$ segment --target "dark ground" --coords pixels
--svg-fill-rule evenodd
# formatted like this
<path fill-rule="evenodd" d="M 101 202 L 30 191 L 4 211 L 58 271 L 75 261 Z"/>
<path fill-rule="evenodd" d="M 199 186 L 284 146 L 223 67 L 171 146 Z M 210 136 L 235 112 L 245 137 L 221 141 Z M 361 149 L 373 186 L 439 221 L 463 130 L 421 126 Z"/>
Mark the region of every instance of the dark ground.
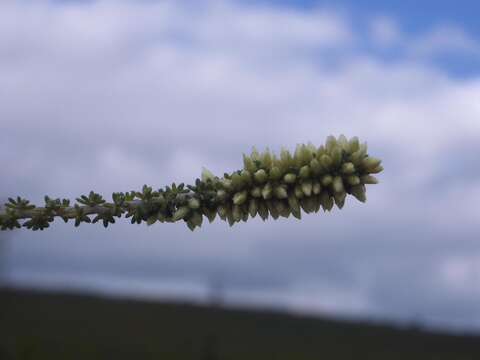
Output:
<path fill-rule="evenodd" d="M 458 336 L 385 326 L 289 315 L 280 313 L 240 310 L 227 310 L 184 304 L 163 303 L 117 300 L 87 296 L 9 290 L 3 289 L 0 293 L 0 359 L 158 359 L 224 360 L 229 359 L 278 359 L 369 359 L 431 359 L 480 360 L 480 336 Z"/>

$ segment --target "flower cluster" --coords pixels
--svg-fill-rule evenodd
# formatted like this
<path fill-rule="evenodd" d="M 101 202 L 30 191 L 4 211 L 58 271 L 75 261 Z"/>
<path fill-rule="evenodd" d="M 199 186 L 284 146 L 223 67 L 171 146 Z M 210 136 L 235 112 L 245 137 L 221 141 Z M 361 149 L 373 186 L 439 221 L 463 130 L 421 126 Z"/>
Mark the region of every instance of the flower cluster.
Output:
<path fill-rule="evenodd" d="M 241 170 L 219 177 L 204 168 L 201 178 L 196 180 L 194 185 L 175 184 L 156 191 L 145 185 L 141 192 L 113 193 L 111 202 L 107 202 L 101 195 L 91 192 L 76 199 L 76 204 L 72 207 L 68 199 L 51 199 L 46 195 L 44 207 L 37 207 L 25 199 L 18 197 L 5 204 L 5 211 L 0 213 L 0 226 L 1 230 L 24 227 L 34 230 L 42 230 L 48 227 L 55 217 L 60 217 L 66 222 L 73 219 L 76 227 L 83 222 L 90 223 L 100 222 L 106 227 L 124 214 L 133 223 L 145 222 L 149 225 L 159 222 L 171 222 L 184 221 L 191 230 L 201 226 L 205 216 L 211 223 L 217 216 L 231 225 L 241 221 L 245 221 L 258 215 L 263 219 L 294 216 L 300 220 L 302 211 L 307 213 L 332 210 L 333 206 L 343 207 L 348 194 L 362 202 L 366 201 L 366 184 L 377 184 L 377 179 L 372 175 L 382 171 L 381 160 L 368 156 L 366 143 L 361 144 L 356 136 L 349 140 L 342 135 L 337 138 L 329 136 L 325 144 L 317 148 L 311 144 L 298 146 L 293 154 L 283 148 L 279 157 L 268 150 L 260 154 L 255 148 L 250 155 L 243 155 L 244 166 Z"/>

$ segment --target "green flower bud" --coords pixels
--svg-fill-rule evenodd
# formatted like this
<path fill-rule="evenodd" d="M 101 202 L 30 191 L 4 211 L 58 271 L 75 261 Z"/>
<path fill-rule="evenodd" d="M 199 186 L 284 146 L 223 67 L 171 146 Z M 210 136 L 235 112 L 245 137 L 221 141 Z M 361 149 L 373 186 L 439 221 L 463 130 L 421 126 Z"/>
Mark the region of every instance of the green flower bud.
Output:
<path fill-rule="evenodd" d="M 196 227 L 201 227 L 203 221 L 203 217 L 201 213 L 196 211 L 194 211 L 189 219 L 190 222 Z"/>
<path fill-rule="evenodd" d="M 240 222 L 238 221 L 242 220 L 243 216 L 242 210 L 240 206 L 236 205 L 235 204 L 232 208 L 232 215 L 235 222 Z"/>
<path fill-rule="evenodd" d="M 317 196 L 312 197 L 312 200 L 313 198 L 315 204 L 315 208 L 314 211 L 317 212 L 320 210 L 321 205 L 320 200 L 320 196 L 317 195 Z"/>
<path fill-rule="evenodd" d="M 354 186 L 360 184 L 360 178 L 358 176 L 354 175 L 351 175 L 346 178 L 348 184 L 352 186 Z"/>
<path fill-rule="evenodd" d="M 351 187 L 350 191 L 353 196 L 359 200 L 359 201 L 364 202 L 366 201 L 366 190 L 364 185 L 358 185 Z"/>
<path fill-rule="evenodd" d="M 332 198 L 328 192 L 328 191 L 325 190 L 321 192 L 320 197 L 320 203 L 324 211 L 329 211 L 333 208 L 334 202 L 333 198 Z"/>
<path fill-rule="evenodd" d="M 292 214 L 294 212 L 300 212 L 300 207 L 298 199 L 296 198 L 294 194 L 290 194 L 288 198 L 288 202 L 291 210 L 292 210 Z"/>
<path fill-rule="evenodd" d="M 270 170 L 270 177 L 269 175 L 270 180 L 275 181 L 280 179 L 282 175 L 282 174 L 279 168 L 275 166 Z"/>
<path fill-rule="evenodd" d="M 290 209 L 284 202 L 279 200 L 274 202 L 274 206 L 275 206 L 280 216 L 287 218 L 290 216 Z"/>
<path fill-rule="evenodd" d="M 311 196 L 312 192 L 313 186 L 311 181 L 306 181 L 301 184 L 302 190 L 302 191 L 307 197 Z"/>
<path fill-rule="evenodd" d="M 344 151 L 348 153 L 349 151 L 349 144 L 348 139 L 344 136 L 346 135 L 341 134 L 338 138 L 337 141 L 338 147 L 339 147 Z"/>
<path fill-rule="evenodd" d="M 326 144 L 325 146 L 327 151 L 331 153 L 333 149 L 337 146 L 337 142 L 334 136 L 331 135 L 327 137 Z"/>
<path fill-rule="evenodd" d="M 204 167 L 203 166 L 201 177 L 203 182 L 213 181 L 215 180 L 215 176 L 209 170 Z"/>
<path fill-rule="evenodd" d="M 336 204 L 338 208 L 342 209 L 345 203 L 346 195 L 347 195 L 346 192 L 337 192 L 335 193 L 334 194 L 334 198 L 335 204 Z"/>
<path fill-rule="evenodd" d="M 272 187 L 270 183 L 268 183 L 263 187 L 262 192 L 262 197 L 266 200 L 271 198 L 272 196 L 273 190 L 272 192 Z"/>
<path fill-rule="evenodd" d="M 254 175 L 254 178 L 257 183 L 261 184 L 265 183 L 268 179 L 268 175 L 264 169 L 259 169 L 261 170 L 256 171 Z"/>
<path fill-rule="evenodd" d="M 288 184 L 292 184 L 295 183 L 296 179 L 296 175 L 291 173 L 287 173 L 284 177 L 284 182 Z"/>
<path fill-rule="evenodd" d="M 313 158 L 310 163 L 310 168 L 313 174 L 317 176 L 322 172 L 322 166 L 320 163 L 317 159 L 318 158 Z"/>
<path fill-rule="evenodd" d="M 219 216 L 222 220 L 226 220 L 229 210 L 227 206 L 221 205 L 219 205 L 217 211 Z"/>
<path fill-rule="evenodd" d="M 231 177 L 232 185 L 234 189 L 241 189 L 245 183 L 241 175 L 236 172 L 234 173 L 233 173 Z"/>
<path fill-rule="evenodd" d="M 219 190 L 218 189 L 216 195 L 218 200 L 220 201 L 224 201 L 227 197 L 227 195 L 228 195 L 226 191 L 222 189 Z"/>
<path fill-rule="evenodd" d="M 313 194 L 318 195 L 320 194 L 321 190 L 322 190 L 321 185 L 318 181 L 314 181 L 316 182 L 313 182 L 312 190 Z"/>
<path fill-rule="evenodd" d="M 268 219 L 269 214 L 267 205 L 266 204 L 264 201 L 259 201 L 258 204 L 258 213 L 264 222 L 267 218 Z"/>
<path fill-rule="evenodd" d="M 320 164 L 327 170 L 329 170 L 331 168 L 333 161 L 331 157 L 329 155 L 325 154 L 320 157 Z"/>
<path fill-rule="evenodd" d="M 247 196 L 247 191 L 241 191 L 243 192 L 239 192 L 234 195 L 232 200 L 233 200 L 234 205 L 241 205 L 245 203 L 247 199 L 248 195 Z"/>
<path fill-rule="evenodd" d="M 259 187 L 258 186 L 254 187 L 251 191 L 251 195 L 256 198 L 262 197 L 262 189 Z"/>
<path fill-rule="evenodd" d="M 364 169 L 368 172 L 370 172 L 370 170 L 372 170 L 376 168 L 380 165 L 381 161 L 382 160 L 372 157 L 367 157 L 362 160 L 362 165 Z"/>
<path fill-rule="evenodd" d="M 269 149 L 267 147 L 267 149 L 262 155 L 261 161 L 263 165 L 264 166 L 268 169 L 270 169 L 272 166 L 272 156 Z"/>
<path fill-rule="evenodd" d="M 240 219 L 244 222 L 247 222 L 249 217 L 248 209 L 242 209 L 242 219 Z"/>
<path fill-rule="evenodd" d="M 348 175 L 355 173 L 355 167 L 353 163 L 349 162 L 342 164 L 341 171 L 342 173 Z"/>
<path fill-rule="evenodd" d="M 360 143 L 358 137 L 354 136 L 356 137 L 352 137 L 349 141 L 349 153 L 353 153 L 357 151 L 358 151 Z"/>
<path fill-rule="evenodd" d="M 269 212 L 272 217 L 272 218 L 276 220 L 280 215 L 275 204 L 276 200 L 267 200 L 266 202 Z"/>
<path fill-rule="evenodd" d="M 331 154 L 332 162 L 332 167 L 336 168 L 340 166 L 342 159 L 342 150 L 340 147 L 336 147 L 332 150 Z"/>
<path fill-rule="evenodd" d="M 215 209 L 209 209 L 205 207 L 202 210 L 203 214 L 206 216 L 210 223 L 212 223 L 215 219 L 217 212 Z"/>
<path fill-rule="evenodd" d="M 343 192 L 344 190 L 344 186 L 342 178 L 339 176 L 335 176 L 333 180 L 332 187 L 335 193 L 336 192 Z"/>
<path fill-rule="evenodd" d="M 333 177 L 330 175 L 323 175 L 321 179 L 321 185 L 325 187 L 328 187 L 333 181 Z"/>
<path fill-rule="evenodd" d="M 224 190 L 228 191 L 232 191 L 233 189 L 233 185 L 231 180 L 229 179 L 222 179 L 221 182 L 221 186 L 222 186 Z"/>
<path fill-rule="evenodd" d="M 249 204 L 249 208 L 248 208 L 250 216 L 253 218 L 255 217 L 258 211 L 258 207 L 257 200 L 255 199 L 250 199 Z"/>
<path fill-rule="evenodd" d="M 288 192 L 287 194 L 286 187 L 281 185 L 279 186 L 277 186 L 274 191 L 275 197 L 278 199 L 284 199 L 288 197 Z"/>
<path fill-rule="evenodd" d="M 382 165 L 380 165 L 376 167 L 375 168 L 368 171 L 368 172 L 372 174 L 376 174 L 382 172 L 384 169 Z"/>
<path fill-rule="evenodd" d="M 305 179 L 309 178 L 310 174 L 310 169 L 308 165 L 306 165 L 301 167 L 299 172 L 299 176 L 301 179 Z"/>
<path fill-rule="evenodd" d="M 251 157 L 246 156 L 248 155 L 243 154 L 244 169 L 250 172 L 250 173 L 254 173 L 256 171 L 256 167 L 254 162 Z"/>
<path fill-rule="evenodd" d="M 252 180 L 252 176 L 250 172 L 247 170 L 243 170 L 240 175 L 242 180 L 243 184 L 251 184 Z"/>
<path fill-rule="evenodd" d="M 296 185 L 294 189 L 294 193 L 296 198 L 299 199 L 303 198 L 304 196 L 303 190 L 301 185 Z"/>
<path fill-rule="evenodd" d="M 190 200 L 189 198 L 188 205 L 190 209 L 198 209 L 200 206 L 200 202 L 199 200 L 195 198 L 191 198 Z"/>
<path fill-rule="evenodd" d="M 301 219 L 301 214 L 300 205 L 297 199 L 294 195 L 290 195 L 288 199 L 288 201 L 292 215 L 298 219 Z"/>
<path fill-rule="evenodd" d="M 294 162 L 292 157 L 289 151 L 282 147 L 280 155 L 280 159 L 285 170 L 286 169 L 290 167 L 293 166 Z"/>
<path fill-rule="evenodd" d="M 307 197 L 300 200 L 300 204 L 303 210 L 307 213 L 311 213 L 315 211 L 315 207 L 316 207 L 315 201 L 313 197 Z"/>
<path fill-rule="evenodd" d="M 370 175 L 362 175 L 360 179 L 361 183 L 366 184 L 378 184 L 378 181 L 374 176 Z"/>
<path fill-rule="evenodd" d="M 172 220 L 175 222 L 185 218 L 190 212 L 190 208 L 187 206 L 181 206 L 183 207 L 179 207 L 175 213 L 173 215 Z"/>

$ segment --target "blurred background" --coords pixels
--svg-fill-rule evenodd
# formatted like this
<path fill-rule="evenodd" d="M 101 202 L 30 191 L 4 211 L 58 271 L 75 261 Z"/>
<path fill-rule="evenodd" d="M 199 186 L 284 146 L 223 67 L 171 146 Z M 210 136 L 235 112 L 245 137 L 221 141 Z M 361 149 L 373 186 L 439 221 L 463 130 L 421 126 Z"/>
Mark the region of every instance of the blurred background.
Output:
<path fill-rule="evenodd" d="M 478 203 L 480 199 L 480 27 L 477 17 L 480 7 L 477 1 L 298 1 L 51 1 L 0 1 L 0 197 L 23 196 L 37 203 L 45 196 L 74 198 L 93 189 L 109 197 L 112 192 L 139 189 L 144 183 L 159 188 L 173 181 L 192 183 L 204 166 L 219 175 L 242 168 L 242 152 L 269 147 L 275 151 L 309 141 L 319 146 L 329 134 L 358 136 L 369 144 L 370 154 L 384 160 L 385 172 L 380 175 L 380 184 L 368 188 L 366 205 L 350 200 L 342 211 L 306 215 L 303 220 L 285 219 L 263 223 L 258 219 L 230 227 L 220 220 L 192 233 L 183 224 L 131 225 L 125 218 L 106 230 L 100 225 L 83 225 L 77 229 L 59 220 L 43 233 L 20 230 L 1 234 L 0 253 L 2 282 L 9 287 L 62 291 L 124 298 L 173 300 L 278 309 L 293 313 L 410 324 L 448 331 L 480 331 L 480 252 Z"/>

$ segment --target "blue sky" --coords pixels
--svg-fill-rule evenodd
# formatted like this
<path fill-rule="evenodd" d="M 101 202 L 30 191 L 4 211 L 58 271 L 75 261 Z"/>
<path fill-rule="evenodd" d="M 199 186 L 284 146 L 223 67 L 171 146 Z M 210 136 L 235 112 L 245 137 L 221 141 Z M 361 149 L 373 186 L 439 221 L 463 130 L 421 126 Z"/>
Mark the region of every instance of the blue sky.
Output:
<path fill-rule="evenodd" d="M 98 226 L 73 227 L 59 222 L 40 234 L 22 230 L 10 234 L 3 256 L 8 268 L 7 280 L 18 285 L 79 288 L 101 293 L 205 299 L 213 279 L 221 278 L 228 301 L 282 306 L 291 310 L 421 322 L 433 326 L 480 329 L 480 246 L 478 241 L 480 173 L 475 170 L 480 141 L 480 40 L 473 2 L 457 2 L 456 6 L 427 2 L 372 2 L 296 3 L 221 1 L 152 1 L 28 2 L 0 2 L 0 126 L 1 196 L 21 195 L 39 203 L 45 195 L 74 198 L 93 189 L 104 194 L 141 188 L 144 183 L 159 187 L 174 181 L 192 182 L 205 166 L 218 175 L 241 167 L 241 155 L 252 148 L 280 150 L 281 145 L 293 149 L 297 143 L 321 144 L 329 134 L 356 136 L 368 142 L 371 154 L 384 159 L 385 169 L 380 184 L 369 189 L 367 205 L 350 201 L 342 211 L 264 223 L 256 220 L 230 228 L 219 221 L 191 234 L 183 225 L 133 226 L 122 220 L 108 231 Z"/>

